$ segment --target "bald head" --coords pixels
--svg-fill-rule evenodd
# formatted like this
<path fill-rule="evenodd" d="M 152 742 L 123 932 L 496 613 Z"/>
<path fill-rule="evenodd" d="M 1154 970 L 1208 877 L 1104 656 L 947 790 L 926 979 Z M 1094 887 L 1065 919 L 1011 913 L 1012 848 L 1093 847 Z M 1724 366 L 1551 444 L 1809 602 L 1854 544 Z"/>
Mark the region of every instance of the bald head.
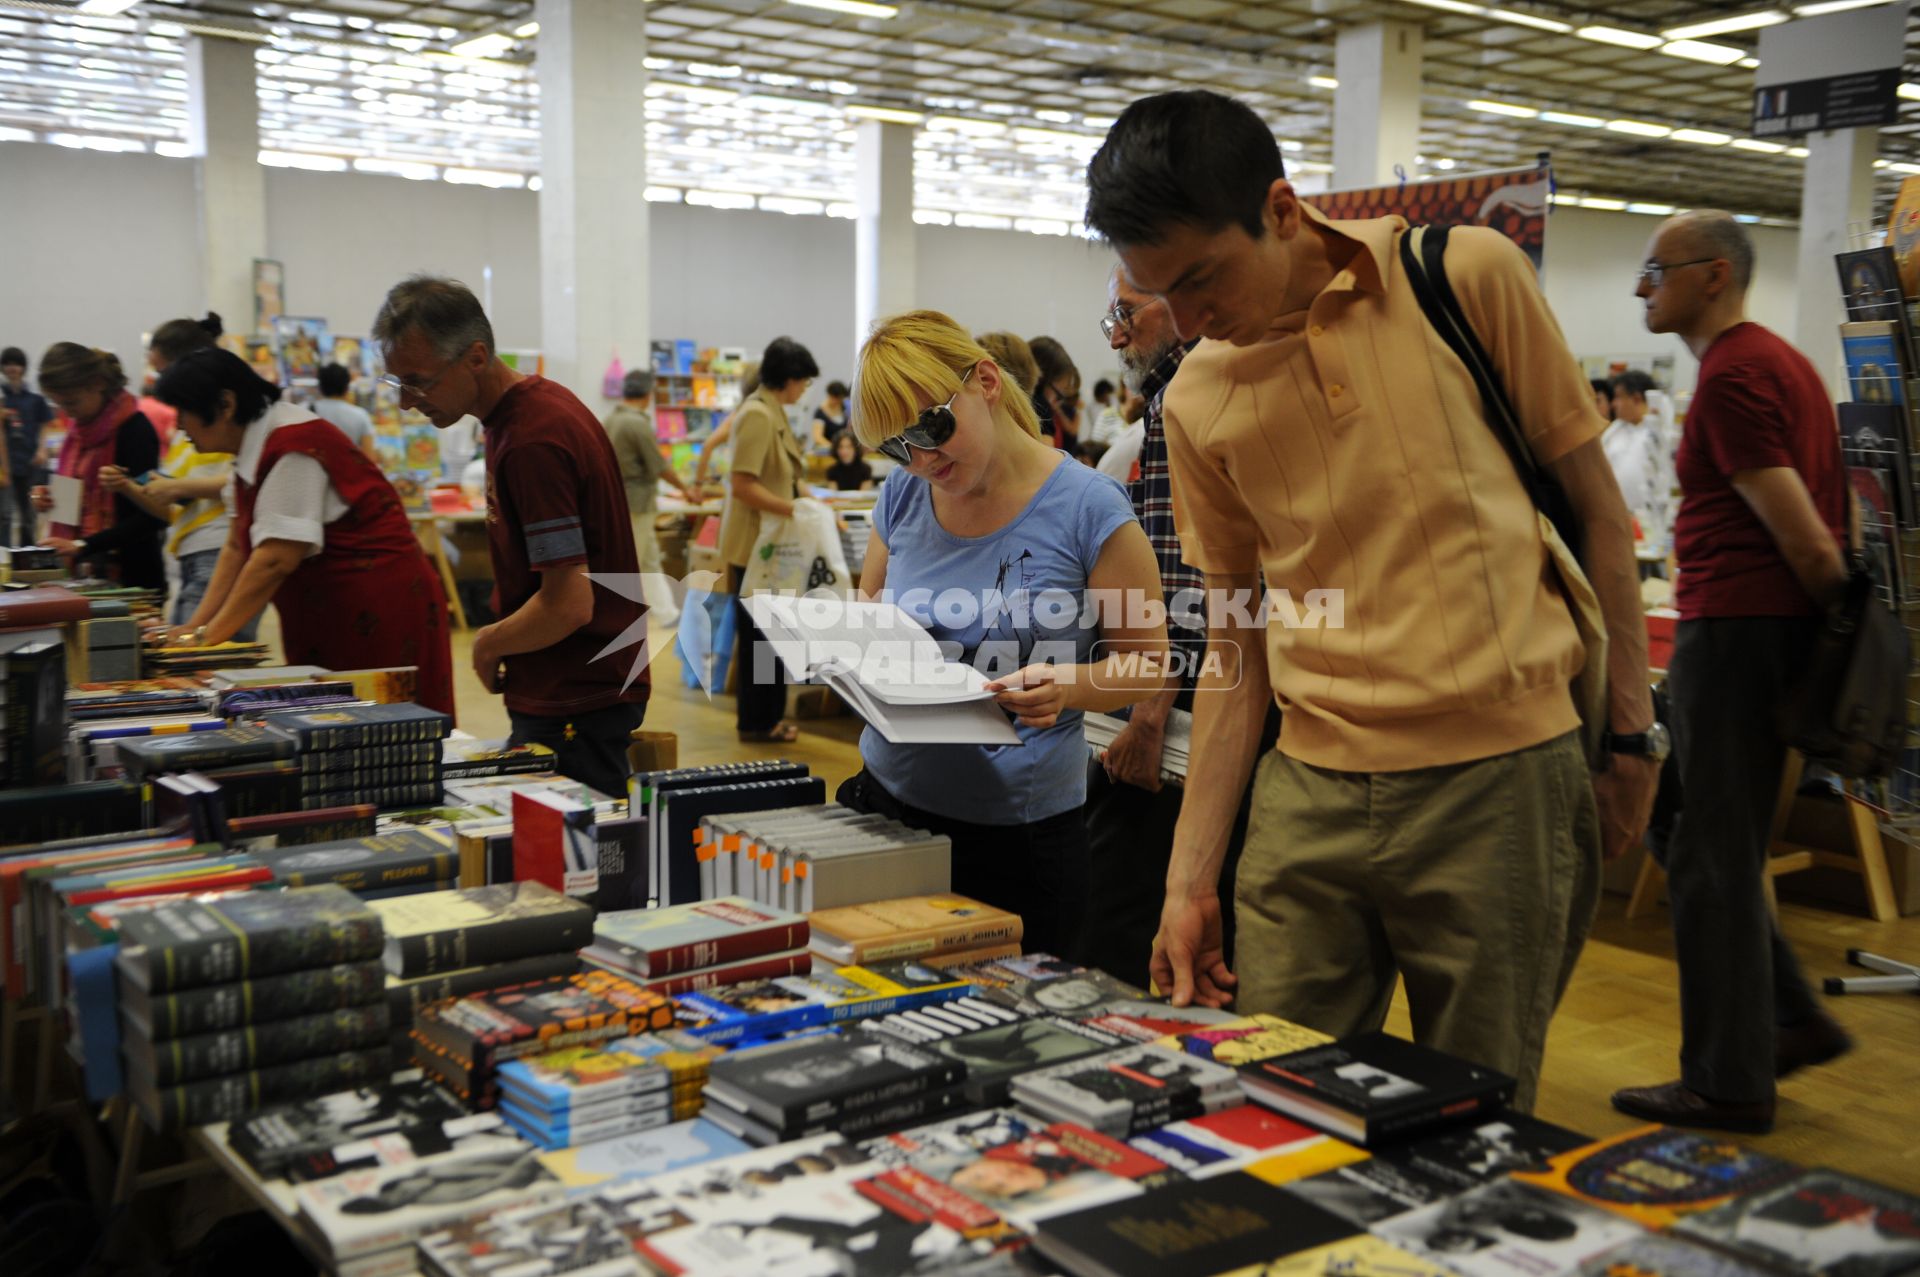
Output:
<path fill-rule="evenodd" d="M 1726 211 L 1714 209 L 1701 209 L 1679 214 L 1669 219 L 1663 227 L 1664 242 L 1684 250 L 1687 258 L 1725 259 L 1731 265 L 1731 283 L 1742 294 L 1750 287 L 1755 259 L 1752 241 L 1745 227 Z"/>

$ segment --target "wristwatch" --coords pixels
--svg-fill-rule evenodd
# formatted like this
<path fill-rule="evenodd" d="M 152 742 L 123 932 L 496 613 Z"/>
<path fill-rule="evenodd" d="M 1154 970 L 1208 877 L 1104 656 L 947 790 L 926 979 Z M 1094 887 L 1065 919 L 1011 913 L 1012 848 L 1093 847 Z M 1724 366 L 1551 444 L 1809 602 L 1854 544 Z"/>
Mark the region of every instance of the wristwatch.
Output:
<path fill-rule="evenodd" d="M 1664 763 L 1671 753 L 1671 741 L 1667 726 L 1656 721 L 1645 732 L 1629 734 L 1607 733 L 1603 739 L 1608 753 L 1645 757 L 1657 764 Z"/>

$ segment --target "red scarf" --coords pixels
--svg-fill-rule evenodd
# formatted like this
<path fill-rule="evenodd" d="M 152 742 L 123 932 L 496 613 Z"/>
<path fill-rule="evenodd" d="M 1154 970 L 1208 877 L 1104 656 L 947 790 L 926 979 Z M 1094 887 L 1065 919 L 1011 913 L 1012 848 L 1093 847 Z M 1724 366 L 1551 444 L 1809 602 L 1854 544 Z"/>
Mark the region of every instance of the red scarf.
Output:
<path fill-rule="evenodd" d="M 137 404 L 132 395 L 123 390 L 105 401 L 100 411 L 87 421 L 75 423 L 65 437 L 56 466 L 57 473 L 79 478 L 83 483 L 81 523 L 77 529 L 68 524 L 50 524 L 52 535 L 72 539 L 83 539 L 111 526 L 115 520 L 112 494 L 101 485 L 97 474 L 103 465 L 112 464 L 119 427 L 137 412 Z"/>

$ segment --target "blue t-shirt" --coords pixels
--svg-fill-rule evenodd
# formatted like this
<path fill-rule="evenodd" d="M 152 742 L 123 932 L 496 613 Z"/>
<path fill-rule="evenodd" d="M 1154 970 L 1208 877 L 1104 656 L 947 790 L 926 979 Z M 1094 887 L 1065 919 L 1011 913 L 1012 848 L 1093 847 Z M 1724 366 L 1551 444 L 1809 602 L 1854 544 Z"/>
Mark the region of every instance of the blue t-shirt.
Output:
<path fill-rule="evenodd" d="M 1073 664 L 1086 662 L 1099 632 L 1085 597 L 1089 576 L 1110 536 L 1135 516 L 1120 484 L 1061 454 L 1062 459 L 1019 515 L 997 532 L 971 539 L 946 532 L 935 517 L 929 485 L 901 467 L 887 474 L 875 509 L 874 526 L 888 553 L 885 594 L 940 640 L 949 659 L 964 659 L 994 679 L 1033 663 Z M 1069 711 L 1044 731 L 1016 725 L 1022 746 L 895 745 L 869 727 L 861 737 L 861 753 L 867 769 L 898 801 L 955 819 L 986 825 L 1022 825 L 1071 810 L 1084 802 L 1087 752 L 1079 711 Z"/>

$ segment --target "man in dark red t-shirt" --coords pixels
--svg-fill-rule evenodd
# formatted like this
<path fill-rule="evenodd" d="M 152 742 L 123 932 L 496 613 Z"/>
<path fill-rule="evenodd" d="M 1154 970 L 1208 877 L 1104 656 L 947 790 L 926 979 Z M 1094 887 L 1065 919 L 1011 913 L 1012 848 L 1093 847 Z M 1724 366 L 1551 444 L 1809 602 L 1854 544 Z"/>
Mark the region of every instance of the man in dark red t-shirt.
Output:
<path fill-rule="evenodd" d="M 420 411 L 442 430 L 471 414 L 484 423 L 488 530 L 497 622 L 475 632 L 474 670 L 488 690 L 504 692 L 514 743 L 538 742 L 555 750 L 557 770 L 610 796 L 626 792 L 628 740 L 641 721 L 651 684 L 645 666 L 643 605 L 605 587 L 596 589 L 588 574 L 620 574 L 637 583 L 639 570 L 618 463 L 605 430 L 577 397 L 555 381 L 517 374 L 496 357 L 490 324 L 473 293 L 453 280 L 418 275 L 394 286 L 374 323 L 390 375 L 398 380 L 403 405 Z"/>
<path fill-rule="evenodd" d="M 1701 363 L 1675 463 L 1683 497 L 1675 525 L 1677 634 L 1668 677 L 1685 810 L 1665 851 L 1681 989 L 1681 1080 L 1666 1085 L 1623 1089 L 1612 1096 L 1614 1107 L 1637 1117 L 1672 1124 L 1757 1132 L 1772 1129 L 1777 1078 L 1844 1053 L 1850 1038 L 1819 1006 L 1773 922 L 1764 895 L 1765 860 L 1786 751 L 1772 719 L 1805 660 L 1821 611 L 1843 588 L 1846 496 L 1833 405 L 1815 368 L 1782 338 L 1744 318 L 1754 252 L 1744 228 L 1725 212 L 1697 211 L 1668 220 L 1654 235 L 1638 283 L 1650 331 L 1680 335 Z"/>

